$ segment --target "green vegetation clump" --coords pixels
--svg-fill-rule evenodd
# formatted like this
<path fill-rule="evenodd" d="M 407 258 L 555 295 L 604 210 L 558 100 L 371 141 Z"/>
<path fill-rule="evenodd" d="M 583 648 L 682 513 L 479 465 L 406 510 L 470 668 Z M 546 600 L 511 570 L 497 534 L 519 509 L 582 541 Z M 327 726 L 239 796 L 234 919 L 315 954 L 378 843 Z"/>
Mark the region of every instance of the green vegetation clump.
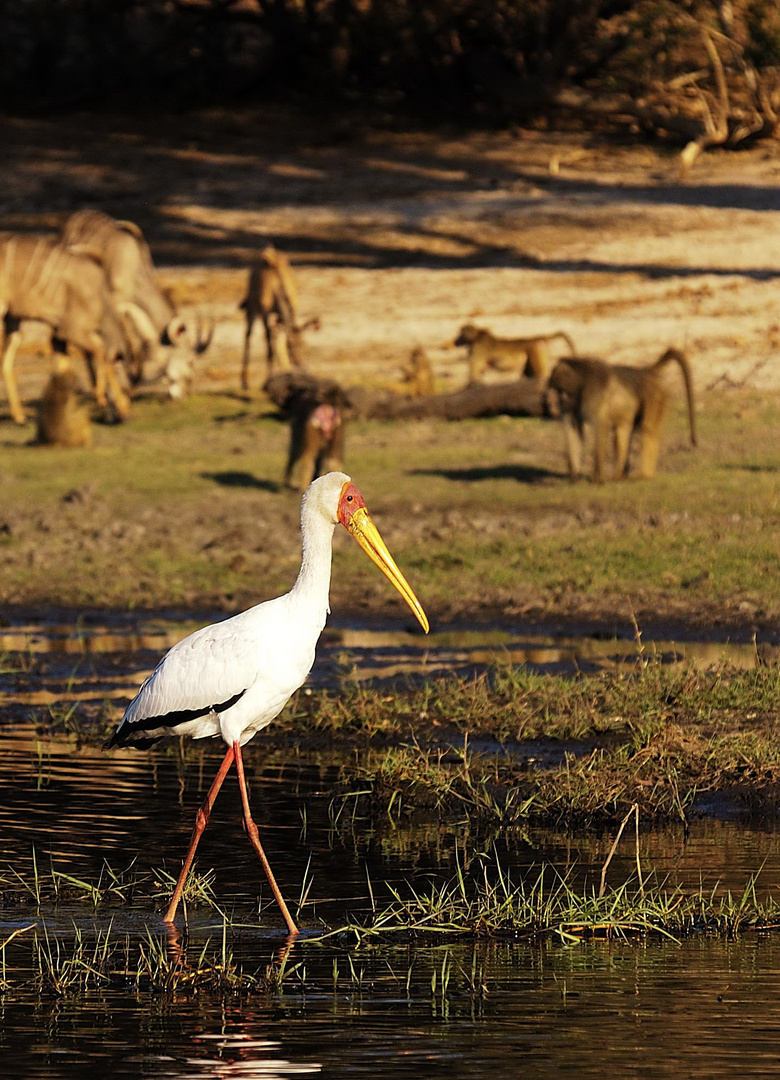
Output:
<path fill-rule="evenodd" d="M 471 677 L 442 674 L 377 686 L 353 681 L 347 674 L 341 688 L 299 691 L 277 722 L 246 748 L 249 759 L 257 752 L 282 764 L 305 753 L 337 770 L 331 814 L 336 821 L 344 812 L 396 817 L 434 811 L 454 819 L 481 819 L 496 824 L 535 822 L 574 830 L 614 824 L 636 803 L 644 824 L 687 820 L 698 812 L 698 798 L 720 796 L 743 809 L 774 812 L 780 800 L 780 739 L 778 734 L 779 668 L 761 666 L 745 671 L 722 666 L 703 671 L 638 655 L 635 663 L 579 676 L 536 673 L 521 665 L 499 664 Z M 66 704 L 32 713 L 41 732 L 58 732 L 82 743 L 101 743 L 115 726 L 120 710 L 109 698 L 103 702 Z M 203 744 L 167 740 L 150 752 L 186 758 L 204 754 Z M 100 889 L 119 892 L 125 886 L 107 870 Z"/>
<path fill-rule="evenodd" d="M 455 879 L 420 889 L 409 883 L 402 889 L 391 889 L 392 902 L 375 912 L 368 924 L 351 927 L 359 941 L 393 933 L 432 935 L 510 936 L 532 940 L 551 936 L 565 942 L 596 938 L 622 938 L 646 934 L 677 938 L 703 932 L 731 938 L 740 932 L 776 929 L 780 915 L 780 903 L 758 898 L 755 878 L 750 878 L 741 894 L 719 893 L 717 889 L 692 891 L 667 887 L 663 881 L 643 880 L 641 874 L 614 887 L 606 887 L 603 874 L 600 885 L 577 887 L 553 868 L 545 866 L 522 882 L 514 882 L 497 862 L 472 879 L 460 870 Z"/>
<path fill-rule="evenodd" d="M 780 674 L 777 669 L 699 671 L 639 659 L 634 669 L 576 677 L 533 674 L 523 667 L 501 666 L 474 678 L 439 677 L 384 693 L 356 683 L 337 695 L 328 691 L 298 696 L 291 716 L 295 734 L 327 733 L 333 741 L 345 740 L 364 745 L 351 766 L 342 765 L 342 799 L 365 801 L 381 813 L 403 814 L 425 809 L 509 823 L 527 819 L 576 829 L 620 820 L 632 805 L 639 805 L 644 821 L 683 820 L 696 811 L 696 794 L 719 792 L 755 809 L 775 807 L 780 791 L 780 746 L 776 705 L 780 697 Z"/>

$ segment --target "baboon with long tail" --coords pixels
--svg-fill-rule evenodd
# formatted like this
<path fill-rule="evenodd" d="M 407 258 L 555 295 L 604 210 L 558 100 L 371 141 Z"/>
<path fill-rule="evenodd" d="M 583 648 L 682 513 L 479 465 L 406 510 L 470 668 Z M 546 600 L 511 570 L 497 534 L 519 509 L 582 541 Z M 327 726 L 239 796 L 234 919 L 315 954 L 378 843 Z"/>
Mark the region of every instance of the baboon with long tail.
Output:
<path fill-rule="evenodd" d="M 607 477 L 611 444 L 614 444 L 615 460 L 614 479 L 628 476 L 630 446 L 633 433 L 638 432 L 641 439 L 639 477 L 648 478 L 655 476 L 660 446 L 660 430 L 671 396 L 664 379 L 664 371 L 671 362 L 679 363 L 685 386 L 691 443 L 698 445 L 692 374 L 687 357 L 678 349 L 670 348 L 651 366 L 610 365 L 599 359 L 587 358 L 564 358 L 557 363 L 549 379 L 547 401 L 550 414 L 563 417 L 570 477 L 575 480 L 581 473 L 583 445 L 587 431 L 592 430 L 594 441 L 593 481 L 603 482 Z"/>
<path fill-rule="evenodd" d="M 503 372 L 515 372 L 520 376 L 547 378 L 553 368 L 548 343 L 560 337 L 564 340 L 572 355 L 576 355 L 576 349 L 570 336 L 564 331 L 518 338 L 499 338 L 488 330 L 471 324 L 464 324 L 455 340 L 455 346 L 468 346 L 469 379 L 471 383 L 480 380 L 488 368 Z"/>

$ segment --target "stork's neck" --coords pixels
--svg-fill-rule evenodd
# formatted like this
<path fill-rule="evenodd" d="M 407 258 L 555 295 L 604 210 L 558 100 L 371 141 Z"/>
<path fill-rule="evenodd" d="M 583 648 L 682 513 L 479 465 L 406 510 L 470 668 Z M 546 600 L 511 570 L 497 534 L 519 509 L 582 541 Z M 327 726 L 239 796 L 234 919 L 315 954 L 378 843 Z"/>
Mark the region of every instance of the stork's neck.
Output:
<path fill-rule="evenodd" d="M 329 609 L 329 595 L 332 555 L 332 539 L 335 525 L 321 513 L 304 508 L 301 521 L 302 533 L 302 558 L 301 567 L 296 581 L 291 591 L 291 596 L 315 619 L 322 617 L 323 624 Z"/>

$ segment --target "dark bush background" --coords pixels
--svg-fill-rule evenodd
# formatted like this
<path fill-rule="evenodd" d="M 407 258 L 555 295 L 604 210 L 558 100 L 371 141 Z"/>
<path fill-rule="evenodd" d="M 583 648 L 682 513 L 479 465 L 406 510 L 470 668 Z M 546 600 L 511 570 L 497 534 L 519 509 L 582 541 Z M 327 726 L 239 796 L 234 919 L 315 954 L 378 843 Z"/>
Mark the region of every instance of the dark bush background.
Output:
<path fill-rule="evenodd" d="M 0 106 L 12 111 L 83 107 L 189 108 L 283 97 L 324 104 L 358 105 L 427 120 L 452 119 L 493 123 L 522 122 L 561 110 L 562 90 L 573 89 L 590 101 L 620 93 L 636 99 L 693 70 L 696 93 L 707 92 L 708 62 L 700 28 L 711 27 L 731 77 L 747 57 L 757 71 L 774 70 L 780 63 L 780 17 L 776 0 L 477 0 L 0 0 Z"/>

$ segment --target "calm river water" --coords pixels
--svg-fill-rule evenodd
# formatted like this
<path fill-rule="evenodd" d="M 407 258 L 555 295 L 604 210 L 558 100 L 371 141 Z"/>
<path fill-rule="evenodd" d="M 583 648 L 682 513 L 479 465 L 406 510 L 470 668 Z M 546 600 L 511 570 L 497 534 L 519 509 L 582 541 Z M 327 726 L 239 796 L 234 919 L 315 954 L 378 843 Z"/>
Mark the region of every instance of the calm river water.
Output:
<path fill-rule="evenodd" d="M 337 938 L 295 944 L 285 963 L 305 967 L 305 989 L 293 972 L 278 994 L 157 994 L 115 984 L 85 993 L 37 993 L 22 976 L 31 958 L 22 933 L 2 950 L 9 990 L 0 994 L 0 1076 L 9 1078 L 162 1077 L 419 1077 L 777 1077 L 780 1071 L 780 935 L 749 935 L 734 941 L 556 943 L 411 941 L 370 945 Z M 411 825 L 334 813 L 332 801 L 339 760 L 321 749 L 311 755 L 264 751 L 261 735 L 246 748 L 255 817 L 284 892 L 295 900 L 306 878 L 310 890 L 300 918 L 306 929 L 336 926 L 387 897 L 387 889 L 451 878 L 458 860 L 495 851 L 514 878 L 536 874 L 542 861 L 581 877 L 598 875 L 613 836 L 573 837 L 518 829 L 481 833 L 435 820 Z M 141 874 L 162 866 L 176 874 L 196 812 L 222 753 L 210 744 L 181 759 L 174 746 L 154 752 L 111 752 L 35 734 L 32 726 L 16 721 L 0 737 L 0 880 L 33 876 L 33 853 L 41 877 L 54 868 L 84 880 L 97 881 L 104 863 Z M 117 630 L 9 627 L 4 649 L 47 660 L 30 664 L 29 687 L 8 689 L 10 717 L 25 707 L 133 693 L 140 676 L 182 629 L 157 624 L 107 638 Z M 641 837 L 642 868 L 669 876 L 670 882 L 742 890 L 750 875 L 760 870 L 759 891 L 775 894 L 780 884 L 780 834 L 774 822 L 696 821 L 687 837 L 675 827 Z M 238 796 L 231 781 L 220 797 L 199 853 L 199 868 L 214 867 L 216 898 L 238 924 L 228 944 L 246 971 L 262 971 L 279 957 L 284 933 L 240 824 Z M 355 629 L 330 634 L 317 676 L 326 679 L 349 655 L 367 675 L 483 663 L 492 650 L 536 650 L 538 664 L 570 662 L 571 643 L 509 639 L 425 642 L 413 635 L 368 637 Z M 56 944 L 107 931 L 136 941 L 150 934 L 165 940 L 158 904 L 25 903 L 8 887 L 0 887 L 0 945 L 32 922 Z M 211 907 L 197 907 L 188 911 L 193 939 L 221 941 L 222 924 Z M 590 642 L 590 664 L 619 663 L 616 643 Z M 613 881 L 622 881 L 634 868 L 633 843 L 610 864 Z M 673 658 L 683 648 L 668 642 L 662 647 Z M 344 635 L 364 635 L 353 645 Z"/>

